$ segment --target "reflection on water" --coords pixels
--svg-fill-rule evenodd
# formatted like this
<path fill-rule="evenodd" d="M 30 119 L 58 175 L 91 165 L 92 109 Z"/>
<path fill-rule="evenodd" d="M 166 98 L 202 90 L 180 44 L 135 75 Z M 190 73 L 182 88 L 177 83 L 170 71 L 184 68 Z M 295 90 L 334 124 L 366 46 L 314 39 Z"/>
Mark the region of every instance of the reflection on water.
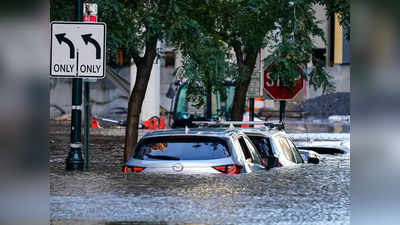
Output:
<path fill-rule="evenodd" d="M 99 224 L 125 225 L 132 224 L 272 224 L 349 224 L 350 204 L 350 155 L 340 156 L 323 156 L 320 165 L 306 164 L 288 168 L 279 168 L 250 174 L 230 175 L 167 175 L 133 174 L 125 175 L 121 173 L 121 166 L 117 165 L 94 162 L 91 171 L 81 173 L 65 172 L 62 163 L 50 163 L 50 186 L 51 190 L 50 205 L 52 224 L 60 225 L 69 224 L 80 224 L 84 225 Z M 98 222 L 100 221 L 141 221 L 139 222 Z"/>

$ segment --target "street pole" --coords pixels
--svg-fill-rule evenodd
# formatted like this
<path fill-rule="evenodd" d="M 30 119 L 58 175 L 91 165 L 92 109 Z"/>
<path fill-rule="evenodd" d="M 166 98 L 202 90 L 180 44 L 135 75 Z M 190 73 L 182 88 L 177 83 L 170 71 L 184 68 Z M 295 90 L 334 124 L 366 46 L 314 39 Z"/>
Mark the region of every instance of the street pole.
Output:
<path fill-rule="evenodd" d="M 84 127 L 85 131 L 84 132 L 84 140 L 85 162 L 85 170 L 88 171 L 89 169 L 89 160 L 90 156 L 89 149 L 90 136 L 91 116 L 90 94 L 90 83 L 91 81 L 87 79 L 88 80 L 84 80 L 84 106 L 85 110 Z M 87 2 L 85 5 L 85 12 L 83 16 L 83 21 L 86 22 L 97 22 L 97 5 L 92 3 L 88 4 Z M 90 8 L 90 5 L 95 6 L 96 9 L 94 10 Z"/>
<path fill-rule="evenodd" d="M 286 100 L 280 100 L 280 120 L 279 118 L 280 123 L 284 123 L 283 122 L 285 118 L 286 106 Z"/>
<path fill-rule="evenodd" d="M 78 78 L 73 78 L 72 97 L 71 125 L 70 150 L 66 159 L 66 171 L 73 171 L 78 170 L 83 171 L 84 165 L 84 160 L 82 155 L 81 146 L 82 148 L 81 139 L 81 127 L 82 115 L 81 111 L 82 99 L 82 79 Z M 76 20 L 81 22 L 82 18 L 82 0 L 76 0 Z"/>
<path fill-rule="evenodd" d="M 90 82 L 86 81 L 84 83 L 84 98 L 85 116 L 85 120 L 84 118 L 85 124 L 85 130 L 84 134 L 85 134 L 84 138 L 85 160 L 86 158 L 85 169 L 88 170 L 89 168 L 89 143 L 91 119 L 90 97 Z"/>
<path fill-rule="evenodd" d="M 254 121 L 255 113 L 255 105 L 254 98 L 250 98 L 249 101 L 249 121 Z M 252 125 L 250 125 L 250 127 L 255 127 Z"/>

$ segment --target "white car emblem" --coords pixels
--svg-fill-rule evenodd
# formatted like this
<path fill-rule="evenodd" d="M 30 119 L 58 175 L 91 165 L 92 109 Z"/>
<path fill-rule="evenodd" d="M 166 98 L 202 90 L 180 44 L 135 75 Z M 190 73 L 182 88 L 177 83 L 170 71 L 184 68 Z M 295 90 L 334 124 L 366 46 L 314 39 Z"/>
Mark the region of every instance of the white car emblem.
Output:
<path fill-rule="evenodd" d="M 178 164 L 173 165 L 172 168 L 174 171 L 179 172 L 183 170 L 183 165 L 178 163 Z"/>

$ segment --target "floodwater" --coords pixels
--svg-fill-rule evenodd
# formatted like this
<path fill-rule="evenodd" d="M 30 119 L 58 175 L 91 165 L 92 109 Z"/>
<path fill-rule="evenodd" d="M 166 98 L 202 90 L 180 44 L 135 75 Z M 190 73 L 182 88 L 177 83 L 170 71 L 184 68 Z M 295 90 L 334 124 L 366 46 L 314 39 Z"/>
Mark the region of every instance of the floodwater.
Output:
<path fill-rule="evenodd" d="M 120 161 L 123 139 L 114 137 L 93 137 L 91 146 L 92 156 L 92 162 L 90 170 L 85 172 L 65 172 L 63 161 L 67 153 L 68 138 L 50 134 L 50 213 L 51 223 L 55 225 L 64 225 L 68 224 L 81 225 L 104 224 L 104 225 L 157 224 L 305 224 L 309 225 L 350 224 L 350 154 L 342 155 L 323 155 L 320 165 L 306 164 L 283 168 L 278 168 L 250 174 L 228 175 L 186 175 L 122 174 Z"/>
<path fill-rule="evenodd" d="M 123 175 L 119 166 L 103 167 L 99 165 L 94 165 L 90 172 L 76 173 L 65 173 L 65 175 L 51 174 L 51 187 L 50 208 L 51 218 L 54 224 L 93 224 L 72 222 L 68 220 L 86 220 L 105 221 L 145 221 L 170 224 L 184 223 L 206 224 L 349 224 L 350 204 L 350 166 L 349 155 L 345 156 L 324 157 L 319 165 L 308 164 L 287 168 L 279 168 L 251 174 L 202 176 L 198 175 L 163 175 L 135 174 Z"/>

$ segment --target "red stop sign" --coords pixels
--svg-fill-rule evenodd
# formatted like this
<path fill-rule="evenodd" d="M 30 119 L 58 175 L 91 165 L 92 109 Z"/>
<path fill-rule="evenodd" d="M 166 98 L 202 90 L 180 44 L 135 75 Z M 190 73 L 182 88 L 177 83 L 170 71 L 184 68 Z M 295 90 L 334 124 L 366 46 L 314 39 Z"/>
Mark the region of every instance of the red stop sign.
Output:
<path fill-rule="evenodd" d="M 83 21 L 86 22 L 97 22 L 97 16 L 95 15 L 83 15 Z"/>
<path fill-rule="evenodd" d="M 304 81 L 299 72 L 299 79 L 295 81 L 295 86 L 294 88 L 290 90 L 285 87 L 280 87 L 279 84 L 279 78 L 274 84 L 270 78 L 270 73 L 271 67 L 268 67 L 268 68 L 264 70 L 264 87 L 265 91 L 269 93 L 269 95 L 271 95 L 273 99 L 278 100 L 289 100 L 294 98 L 303 88 Z M 299 71 L 302 72 L 302 70 L 299 66 Z"/>

